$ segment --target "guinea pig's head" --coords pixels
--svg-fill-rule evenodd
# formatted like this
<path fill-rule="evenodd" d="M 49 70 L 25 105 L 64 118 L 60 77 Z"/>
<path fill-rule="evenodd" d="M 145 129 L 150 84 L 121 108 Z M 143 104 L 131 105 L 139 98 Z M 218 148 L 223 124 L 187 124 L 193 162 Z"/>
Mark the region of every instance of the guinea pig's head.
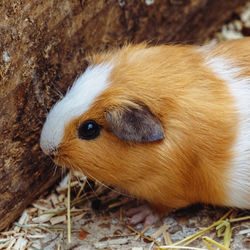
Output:
<path fill-rule="evenodd" d="M 116 51 L 94 55 L 88 68 L 75 82 L 71 88 L 63 98 L 55 104 L 48 115 L 42 131 L 40 145 L 45 154 L 52 156 L 56 164 L 68 167 L 81 172 L 91 178 L 128 191 L 138 197 L 143 198 L 153 203 L 162 198 L 162 203 L 172 207 L 179 207 L 188 205 L 182 201 L 195 202 L 212 202 L 215 198 L 214 193 L 220 193 L 221 187 L 214 179 L 221 175 L 231 157 L 230 149 L 235 137 L 235 117 L 232 98 L 225 84 L 202 65 L 202 58 L 197 50 L 187 47 L 165 46 L 158 46 L 148 48 L 144 45 L 128 46 Z"/>
<path fill-rule="evenodd" d="M 147 174 L 151 174 L 150 170 L 145 169 L 145 165 L 150 167 L 151 162 L 147 162 L 147 158 L 155 145 L 162 142 L 164 138 L 164 129 L 160 119 L 160 114 L 155 112 L 153 108 L 149 106 L 149 102 L 154 106 L 152 96 L 155 95 L 153 88 L 150 90 L 145 83 L 146 62 L 135 65 L 137 61 L 130 57 L 134 54 L 133 48 L 126 48 L 120 52 L 96 56 L 94 56 L 92 64 L 75 82 L 71 88 L 63 98 L 55 104 L 48 114 L 47 118 L 42 130 L 40 142 L 41 147 L 44 153 L 52 157 L 55 163 L 59 165 L 68 167 L 82 172 L 90 178 L 116 186 L 126 185 L 131 182 L 135 184 L 138 179 L 144 179 Z M 144 81 L 144 85 L 139 83 Z M 143 101 L 148 100 L 147 104 Z M 142 72 L 137 68 L 140 67 Z"/>

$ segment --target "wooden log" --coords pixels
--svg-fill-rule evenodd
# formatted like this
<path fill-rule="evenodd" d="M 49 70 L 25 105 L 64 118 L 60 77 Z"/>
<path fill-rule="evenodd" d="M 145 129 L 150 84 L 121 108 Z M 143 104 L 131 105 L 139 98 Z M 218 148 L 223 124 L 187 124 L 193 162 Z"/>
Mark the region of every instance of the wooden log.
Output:
<path fill-rule="evenodd" d="M 60 171 L 55 171 L 48 159 L 44 156 L 39 148 L 39 141 L 40 131 L 47 111 L 59 96 L 59 91 L 64 92 L 73 81 L 86 67 L 84 56 L 90 51 L 119 45 L 127 41 L 140 42 L 146 40 L 159 43 L 174 42 L 200 43 L 209 37 L 232 14 L 236 7 L 241 6 L 249 0 L 147 0 L 143 1 L 129 0 L 59 0 L 17 1 L 1 0 L 0 5 L 0 87 L 0 208 L 0 230 L 9 225 L 37 195 L 50 186 L 60 175 Z"/>

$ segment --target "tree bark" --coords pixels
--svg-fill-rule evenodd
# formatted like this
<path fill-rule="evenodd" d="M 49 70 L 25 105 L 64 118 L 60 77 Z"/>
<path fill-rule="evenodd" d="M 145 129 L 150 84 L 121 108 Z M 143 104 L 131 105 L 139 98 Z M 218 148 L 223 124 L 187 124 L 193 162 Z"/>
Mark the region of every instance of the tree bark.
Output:
<path fill-rule="evenodd" d="M 214 33 L 221 24 L 227 20 L 236 8 L 249 1 L 247 0 L 147 0 L 143 1 L 127 0 L 71 0 L 37 1 L 19 0 L 13 1 L 1 0 L 0 5 L 0 87 L 0 215 L 0 230 L 6 227 L 18 216 L 22 213 L 23 209 L 34 200 L 36 196 L 55 182 L 60 175 L 60 171 L 55 171 L 48 158 L 44 156 L 39 148 L 39 136 L 47 111 L 59 97 L 59 91 L 64 92 L 87 66 L 85 59 L 86 52 L 120 45 L 128 41 L 132 41 L 136 43 L 146 40 L 155 43 L 179 42 L 184 43 L 201 43 Z"/>

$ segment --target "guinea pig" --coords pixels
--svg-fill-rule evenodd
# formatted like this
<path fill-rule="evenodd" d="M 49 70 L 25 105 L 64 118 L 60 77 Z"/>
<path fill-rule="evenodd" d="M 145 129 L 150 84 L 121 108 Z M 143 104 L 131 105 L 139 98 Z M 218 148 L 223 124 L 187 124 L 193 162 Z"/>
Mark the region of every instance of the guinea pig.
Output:
<path fill-rule="evenodd" d="M 84 173 L 87 177 L 118 188 L 152 204 L 157 209 L 163 212 L 171 208 L 178 209 L 194 203 L 207 203 L 217 205 L 250 209 L 250 37 L 214 45 L 198 46 L 168 45 L 150 46 L 146 44 L 134 45 L 130 44 L 118 49 L 95 54 L 90 59 L 90 66 L 74 83 L 66 95 L 53 106 L 48 115 L 41 134 L 40 144 L 44 153 L 53 157 L 55 163 Z"/>

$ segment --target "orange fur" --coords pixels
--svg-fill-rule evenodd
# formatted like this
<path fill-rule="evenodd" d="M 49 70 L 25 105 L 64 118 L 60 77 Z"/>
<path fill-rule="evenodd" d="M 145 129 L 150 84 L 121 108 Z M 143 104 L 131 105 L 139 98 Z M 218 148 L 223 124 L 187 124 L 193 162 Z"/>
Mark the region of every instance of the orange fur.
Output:
<path fill-rule="evenodd" d="M 234 102 L 225 83 L 219 79 L 203 65 L 203 56 L 196 48 L 187 46 L 160 46 L 147 48 L 145 44 L 140 45 L 128 45 L 120 50 L 93 56 L 93 64 L 111 61 L 114 66 L 110 76 L 111 86 L 103 92 L 86 113 L 68 124 L 56 158 L 58 164 L 65 165 L 81 171 L 89 177 L 123 189 L 139 198 L 147 200 L 160 210 L 164 210 L 168 207 L 177 208 L 183 207 L 193 203 L 200 202 L 223 205 L 226 198 L 225 185 L 228 168 L 232 157 L 231 148 L 237 134 L 237 117 L 234 111 Z M 145 104 L 162 123 L 165 133 L 165 140 L 148 143 L 133 143 L 120 140 L 111 131 L 105 119 L 105 112 L 114 107 L 121 107 L 125 105 L 136 105 L 140 103 Z M 93 119 L 103 126 L 100 136 L 94 140 L 86 141 L 77 138 L 77 127 L 86 119 Z M 245 39 L 242 43 L 242 50 L 234 49 L 234 42 L 229 42 L 210 49 L 215 54 L 223 54 L 224 50 L 228 50 L 228 57 L 239 58 L 239 64 L 248 62 L 243 50 L 247 49 L 250 55 L 250 49 L 246 48 L 249 41 Z M 250 75 L 249 69 L 242 73 Z"/>

